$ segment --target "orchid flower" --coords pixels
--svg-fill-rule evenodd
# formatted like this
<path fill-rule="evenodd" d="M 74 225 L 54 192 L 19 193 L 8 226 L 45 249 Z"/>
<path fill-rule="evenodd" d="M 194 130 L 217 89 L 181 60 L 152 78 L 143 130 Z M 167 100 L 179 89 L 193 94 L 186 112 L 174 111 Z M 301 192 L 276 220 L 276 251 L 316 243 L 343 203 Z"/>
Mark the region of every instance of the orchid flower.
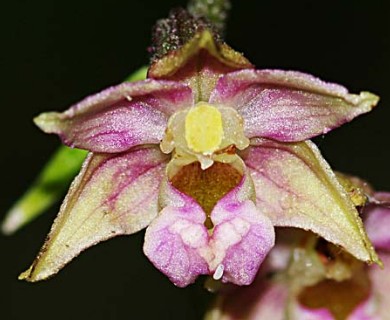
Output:
<path fill-rule="evenodd" d="M 52 112 L 41 114 L 34 121 L 44 132 L 58 134 L 65 145 L 90 151 L 80 173 L 73 182 L 45 243 L 33 264 L 19 278 L 36 282 L 53 275 L 86 248 L 115 236 L 132 234 L 146 227 L 144 251 L 149 260 L 176 285 L 182 288 L 193 282 L 200 275 L 212 275 L 215 279 L 239 285 L 249 285 L 254 279 L 261 264 L 275 243 L 274 226 L 286 226 L 310 230 L 364 262 L 380 262 L 366 234 L 354 205 L 315 145 L 309 139 L 327 132 L 372 109 L 378 103 L 378 97 L 370 93 L 350 94 L 343 86 L 325 82 L 305 73 L 277 70 L 255 70 L 249 61 L 224 43 L 201 23 L 185 33 L 185 39 L 171 50 L 157 55 L 148 70 L 148 79 L 114 86 L 83 100 L 62 113 Z M 187 26 L 191 18 L 180 10 L 164 22 Z"/>
<path fill-rule="evenodd" d="M 220 295 L 215 306 L 207 313 L 206 320 L 261 319 L 286 320 L 380 320 L 389 319 L 388 307 L 390 302 L 389 290 L 390 286 L 390 272 L 388 268 L 382 269 L 377 266 L 367 266 L 345 252 L 322 240 L 314 237 L 310 233 L 289 229 L 291 230 L 279 230 L 282 235 L 276 245 L 272 250 L 253 284 L 247 287 L 225 289 L 224 293 Z M 389 205 L 390 193 L 372 193 L 369 198 L 370 202 L 364 209 L 363 217 L 368 234 L 385 265 L 390 264 L 390 239 L 388 231 L 390 227 L 390 209 Z M 360 195 L 354 194 L 355 200 L 361 196 L 361 189 L 355 188 Z"/>

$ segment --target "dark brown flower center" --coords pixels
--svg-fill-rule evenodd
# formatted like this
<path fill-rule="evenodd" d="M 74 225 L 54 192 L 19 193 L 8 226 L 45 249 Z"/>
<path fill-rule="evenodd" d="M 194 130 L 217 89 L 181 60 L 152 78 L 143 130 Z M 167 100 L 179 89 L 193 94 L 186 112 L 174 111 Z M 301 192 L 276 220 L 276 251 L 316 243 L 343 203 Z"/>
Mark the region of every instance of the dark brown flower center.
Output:
<path fill-rule="evenodd" d="M 325 280 L 320 282 L 313 286 L 307 287 L 302 291 L 298 298 L 299 302 L 304 306 L 311 309 L 316 309 L 325 308 L 330 311 L 336 320 L 344 320 L 355 310 L 358 305 L 368 298 L 370 291 L 370 281 L 364 266 L 361 271 L 355 274 L 353 278 L 343 281 L 338 282 L 334 280 Z"/>
<path fill-rule="evenodd" d="M 183 167 L 172 177 L 171 181 L 172 185 L 180 191 L 188 195 L 197 201 L 207 215 L 205 223 L 206 227 L 210 229 L 213 227 L 210 217 L 210 213 L 218 201 L 238 184 L 242 178 L 242 174 L 235 168 L 228 164 L 216 162 L 206 170 L 202 170 L 199 162 L 194 162 Z"/>

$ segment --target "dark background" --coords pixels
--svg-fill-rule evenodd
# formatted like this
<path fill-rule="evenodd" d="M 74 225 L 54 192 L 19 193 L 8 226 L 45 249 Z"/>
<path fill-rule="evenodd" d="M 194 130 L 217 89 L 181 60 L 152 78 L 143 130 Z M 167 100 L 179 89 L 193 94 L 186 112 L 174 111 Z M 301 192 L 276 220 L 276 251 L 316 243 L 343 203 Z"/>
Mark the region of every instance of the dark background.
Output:
<path fill-rule="evenodd" d="M 2 216 L 33 179 L 59 142 L 55 137 L 45 135 L 32 125 L 32 117 L 43 111 L 61 110 L 87 95 L 121 81 L 135 69 L 148 62 L 146 49 L 149 44 L 151 26 L 157 18 L 165 17 L 172 6 L 185 5 L 184 1 L 151 0 L 39 1 L 13 0 L 1 9 L 0 29 L 1 35 L 1 118 L 0 129 L 1 149 L 0 166 L 1 170 L 0 215 Z M 346 86 L 352 91 L 369 90 L 381 96 L 380 106 L 371 113 L 316 140 L 327 159 L 335 169 L 363 176 L 379 189 L 390 189 L 390 156 L 388 134 L 390 123 L 390 13 L 385 1 L 241 1 L 235 0 L 228 26 L 227 41 L 232 47 L 243 52 L 258 68 L 279 68 L 305 71 Z M 0 319 L 13 319 L 199 319 L 209 295 L 202 289 L 201 281 L 186 289 L 177 289 L 149 263 L 142 253 L 143 233 L 128 237 L 117 238 L 89 249 L 54 278 L 46 282 L 32 284 L 16 281 L 17 275 L 29 265 L 40 247 L 56 214 L 58 206 L 12 237 L 0 237 Z"/>

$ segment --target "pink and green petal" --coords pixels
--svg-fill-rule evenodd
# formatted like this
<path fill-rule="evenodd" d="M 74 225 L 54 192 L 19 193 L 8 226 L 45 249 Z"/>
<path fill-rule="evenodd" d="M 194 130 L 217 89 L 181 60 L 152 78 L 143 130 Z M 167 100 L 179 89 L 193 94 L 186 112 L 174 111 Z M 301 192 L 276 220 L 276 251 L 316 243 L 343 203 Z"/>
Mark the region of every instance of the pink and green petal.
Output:
<path fill-rule="evenodd" d="M 156 216 L 158 212 L 157 206 L 159 187 L 159 183 L 164 175 L 167 157 L 160 152 L 158 148 L 143 148 L 126 153 L 115 155 L 90 154 L 87 158 L 80 173 L 73 182 L 45 243 L 33 264 L 28 270 L 21 274 L 20 278 L 29 281 L 37 281 L 45 279 L 55 274 L 82 251 L 100 242 L 119 235 L 132 234 L 146 227 Z"/>
<path fill-rule="evenodd" d="M 205 218 L 205 214 L 200 206 L 191 198 L 181 193 L 181 196 L 185 203 L 185 206 L 171 206 L 165 207 L 147 229 L 145 236 L 144 248 L 144 252 L 157 269 L 166 275 L 173 283 L 179 287 L 184 287 L 194 282 L 199 275 L 208 274 L 208 264 L 203 254 L 210 255 L 208 245 L 209 238 L 207 229 L 204 225 Z"/>
<path fill-rule="evenodd" d="M 312 231 L 333 244 L 339 245 L 357 258 L 363 261 L 381 263 L 364 230 L 360 217 L 347 193 L 338 181 L 333 172 L 321 155 L 317 147 L 312 142 L 290 143 L 281 143 L 264 139 L 253 139 L 252 144 L 244 160 L 250 172 L 256 188 L 257 205 L 272 221 L 275 226 L 294 227 Z"/>
<path fill-rule="evenodd" d="M 210 263 L 210 271 L 214 273 L 214 277 L 220 278 L 217 273 L 221 272 L 221 278 L 223 282 L 229 282 L 239 285 L 248 285 L 252 283 L 258 271 L 260 266 L 270 250 L 274 245 L 275 235 L 273 226 L 269 218 L 262 214 L 251 200 L 239 201 L 238 194 L 244 183 L 236 187 L 217 203 L 211 214 L 211 219 L 214 225 L 213 233 L 210 241 L 210 245 L 214 254 L 214 258 Z M 247 179 L 244 175 L 243 180 Z"/>
<path fill-rule="evenodd" d="M 193 105 L 193 96 L 190 88 L 179 83 L 167 81 L 146 80 L 137 82 L 128 82 L 107 89 L 99 93 L 86 98 L 63 113 L 51 112 L 42 114 L 33 120 L 44 132 L 58 134 L 66 145 L 88 150 L 97 153 L 116 153 L 125 151 L 135 146 L 145 144 L 158 144 L 163 137 L 169 116 L 176 111 Z"/>
<path fill-rule="evenodd" d="M 294 142 L 306 140 L 318 135 L 324 134 L 362 114 L 370 111 L 378 103 L 378 97 L 368 92 L 362 92 L 358 95 L 351 94 L 343 87 L 336 84 L 324 82 L 310 75 L 298 72 L 277 70 L 245 70 L 227 74 L 220 79 L 211 95 L 210 103 L 218 105 L 229 106 L 237 109 L 244 119 L 245 125 L 245 133 L 248 138 L 257 137 L 263 137 L 285 142 Z"/>

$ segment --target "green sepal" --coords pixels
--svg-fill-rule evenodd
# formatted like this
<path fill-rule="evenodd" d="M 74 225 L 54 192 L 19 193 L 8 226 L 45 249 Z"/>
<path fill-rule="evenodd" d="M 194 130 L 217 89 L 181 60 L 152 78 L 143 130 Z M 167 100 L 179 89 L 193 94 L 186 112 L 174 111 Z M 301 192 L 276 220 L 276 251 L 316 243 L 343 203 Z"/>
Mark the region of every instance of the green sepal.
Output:
<path fill-rule="evenodd" d="M 73 179 L 79 171 L 88 151 L 77 149 L 72 149 L 64 146 L 60 146 L 44 167 L 34 182 L 21 198 L 16 202 L 6 214 L 1 226 L 2 233 L 10 235 L 42 214 L 58 201 L 64 195 Z M 138 81 L 146 78 L 147 71 L 147 67 L 142 67 L 125 79 L 125 81 Z"/>

